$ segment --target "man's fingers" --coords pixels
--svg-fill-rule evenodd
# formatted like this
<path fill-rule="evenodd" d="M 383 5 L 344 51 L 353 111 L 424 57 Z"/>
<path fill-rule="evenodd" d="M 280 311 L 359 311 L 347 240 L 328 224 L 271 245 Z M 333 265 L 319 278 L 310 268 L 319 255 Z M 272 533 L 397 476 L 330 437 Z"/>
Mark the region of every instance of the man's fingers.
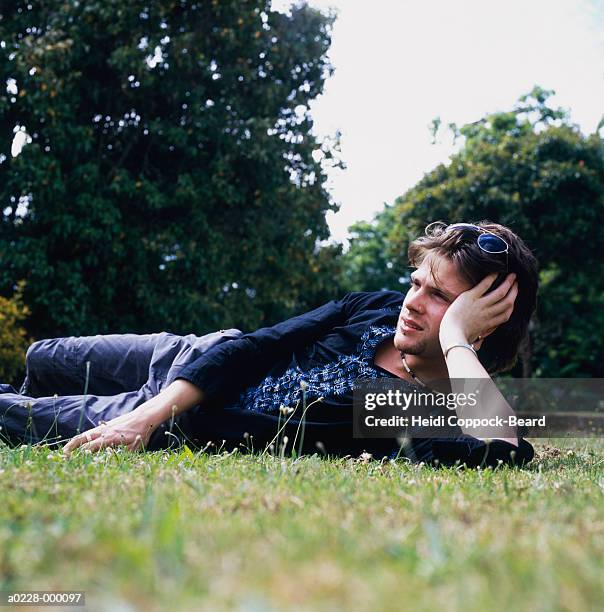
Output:
<path fill-rule="evenodd" d="M 90 442 L 86 443 L 81 446 L 81 450 L 84 451 L 96 452 L 110 446 L 109 442 L 105 436 L 99 436 L 99 437 Z"/>
<path fill-rule="evenodd" d="M 497 276 L 497 273 L 491 273 L 483 278 L 474 288 L 480 296 L 484 295 L 484 294 L 494 282 Z"/>
<path fill-rule="evenodd" d="M 63 450 L 63 454 L 68 454 L 77 448 L 81 448 L 83 450 L 90 450 L 97 447 L 97 441 L 106 438 L 107 430 L 104 428 L 97 427 L 74 436 L 64 447 Z"/>
<path fill-rule="evenodd" d="M 514 281 L 511 287 L 505 297 L 503 301 L 509 306 L 510 310 L 510 314 L 514 307 L 516 297 L 517 297 L 519 290 L 517 281 Z"/>
<path fill-rule="evenodd" d="M 512 313 L 507 311 L 494 318 L 495 323 L 496 322 L 497 326 L 501 325 L 505 323 L 510 319 L 511 314 Z"/>
<path fill-rule="evenodd" d="M 100 425 L 75 436 L 63 447 L 63 454 L 68 455 L 77 448 L 83 451 L 88 451 L 95 452 L 107 448 L 122 446 L 132 451 L 145 446 L 145 442 L 142 435 L 135 430 L 124 427 L 122 423 L 118 423 L 114 426 L 110 423 L 106 423 L 102 421 Z"/>
<path fill-rule="evenodd" d="M 487 284 L 485 291 L 483 291 L 481 295 L 491 304 L 496 303 L 506 297 L 510 289 L 514 284 L 516 277 L 515 273 L 510 273 L 502 283 L 494 290 L 486 295 L 485 293 L 491 285 L 494 280 L 497 276 L 496 274 L 489 275 L 479 283 L 480 287 L 486 279 L 490 279 L 491 282 Z"/>
<path fill-rule="evenodd" d="M 127 445 L 128 450 L 132 451 L 130 452 L 135 452 L 141 449 L 143 445 L 141 441 L 137 439 Z"/>
<path fill-rule="evenodd" d="M 89 441 L 93 439 L 93 434 L 89 431 L 81 433 L 75 436 L 64 446 L 63 451 L 64 453 L 68 453 L 79 447 Z"/>
<path fill-rule="evenodd" d="M 506 297 L 512 298 L 511 299 L 512 303 L 514 302 L 516 297 L 518 294 L 519 289 L 517 280 L 514 280 L 514 281 L 511 286 Z"/>
<path fill-rule="evenodd" d="M 500 325 L 506 322 L 511 318 L 514 308 L 514 302 L 518 291 L 517 286 L 510 295 L 510 299 L 506 298 L 493 307 L 491 314 L 494 322 L 498 325 Z"/>
<path fill-rule="evenodd" d="M 81 451 L 85 451 L 96 452 L 108 448 L 122 446 L 132 451 L 137 450 L 143 445 L 142 437 L 139 434 L 133 441 L 132 436 L 107 428 L 103 428 L 80 434 L 76 448 L 79 447 Z M 88 438 L 81 439 L 88 434 Z"/>
<path fill-rule="evenodd" d="M 498 301 L 491 306 L 491 310 L 492 314 L 497 315 L 501 313 L 509 310 L 510 314 L 513 310 L 515 300 L 518 294 L 518 285 L 515 280 L 503 298 Z"/>
<path fill-rule="evenodd" d="M 114 432 L 108 431 L 103 431 L 97 437 L 81 446 L 81 450 L 94 452 L 120 444 L 119 438 Z"/>

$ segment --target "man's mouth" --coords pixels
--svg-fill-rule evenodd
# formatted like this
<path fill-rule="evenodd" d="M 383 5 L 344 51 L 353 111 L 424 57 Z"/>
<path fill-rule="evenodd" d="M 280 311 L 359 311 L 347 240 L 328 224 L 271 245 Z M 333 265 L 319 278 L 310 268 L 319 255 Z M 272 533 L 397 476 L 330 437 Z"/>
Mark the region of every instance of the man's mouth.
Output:
<path fill-rule="evenodd" d="M 407 318 L 403 318 L 403 326 L 402 324 L 403 331 L 411 330 L 420 331 L 424 329 L 416 323 Z"/>

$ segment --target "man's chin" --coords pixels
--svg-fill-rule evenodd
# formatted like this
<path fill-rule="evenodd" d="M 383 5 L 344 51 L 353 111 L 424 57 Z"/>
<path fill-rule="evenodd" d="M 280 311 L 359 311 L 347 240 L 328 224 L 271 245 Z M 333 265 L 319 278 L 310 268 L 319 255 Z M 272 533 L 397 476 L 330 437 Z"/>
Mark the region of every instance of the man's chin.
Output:
<path fill-rule="evenodd" d="M 406 354 L 413 355 L 417 355 L 423 353 L 425 348 L 424 343 L 420 341 L 412 339 L 407 337 L 398 330 L 396 334 L 395 333 L 394 344 L 396 349 Z"/>

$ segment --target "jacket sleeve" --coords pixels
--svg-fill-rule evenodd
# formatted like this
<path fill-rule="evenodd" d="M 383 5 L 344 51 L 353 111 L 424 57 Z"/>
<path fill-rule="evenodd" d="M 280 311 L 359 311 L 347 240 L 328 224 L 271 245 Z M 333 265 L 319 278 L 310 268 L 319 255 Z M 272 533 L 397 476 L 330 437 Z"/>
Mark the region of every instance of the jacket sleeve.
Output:
<path fill-rule="evenodd" d="M 333 328 L 343 324 L 358 311 L 369 308 L 379 308 L 393 299 L 387 295 L 396 292 L 354 292 L 346 294 L 341 300 L 331 301 L 313 310 L 270 327 L 266 327 L 220 344 L 213 347 L 182 369 L 177 378 L 184 379 L 196 385 L 204 392 L 205 398 L 204 404 L 222 403 L 236 397 L 240 392 L 265 377 L 279 360 L 289 357 L 296 350 L 313 343 Z"/>

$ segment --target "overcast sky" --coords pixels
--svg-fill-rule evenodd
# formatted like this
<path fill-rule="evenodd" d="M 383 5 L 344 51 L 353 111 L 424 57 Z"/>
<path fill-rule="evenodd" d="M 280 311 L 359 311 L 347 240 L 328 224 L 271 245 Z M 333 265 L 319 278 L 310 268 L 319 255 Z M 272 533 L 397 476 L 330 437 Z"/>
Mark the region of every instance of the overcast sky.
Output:
<path fill-rule="evenodd" d="M 416 183 L 426 173 L 454 152 L 449 139 L 432 146 L 428 126 L 437 115 L 446 123 L 455 122 L 459 125 L 479 119 L 487 113 L 511 109 L 519 96 L 530 91 L 535 84 L 557 91 L 551 103 L 570 109 L 572 121 L 578 124 L 584 133 L 593 133 L 604 111 L 604 0 L 418 0 L 413 2 L 402 0 L 310 0 L 310 4 L 320 8 L 335 7 L 339 15 L 334 28 L 330 58 L 337 71 L 326 84 L 324 95 L 311 106 L 318 136 L 342 132 L 342 155 L 348 169 L 332 172 L 327 186 L 334 199 L 342 205 L 338 213 L 327 216 L 333 237 L 341 242 L 347 235 L 347 227 L 357 220 L 368 219 Z M 274 0 L 273 9 L 284 10 L 292 3 L 286 0 Z"/>

